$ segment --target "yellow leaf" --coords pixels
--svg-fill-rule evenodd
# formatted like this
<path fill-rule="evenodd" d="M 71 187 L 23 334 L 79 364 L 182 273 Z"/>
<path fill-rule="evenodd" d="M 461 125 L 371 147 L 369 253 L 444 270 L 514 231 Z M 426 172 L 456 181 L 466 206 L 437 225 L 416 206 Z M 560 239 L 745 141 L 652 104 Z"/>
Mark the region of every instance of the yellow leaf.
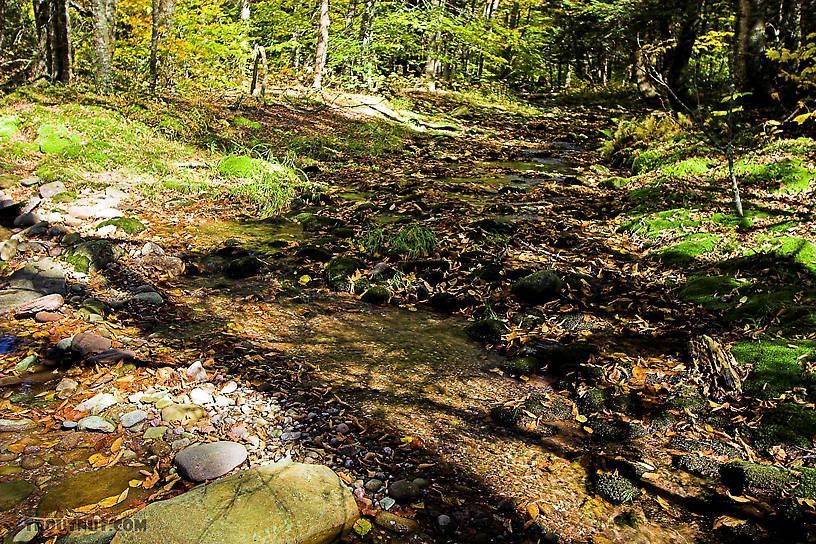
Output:
<path fill-rule="evenodd" d="M 142 484 L 142 480 L 134 479 L 129 481 L 129 486 L 132 487 L 138 487 Z"/>
<path fill-rule="evenodd" d="M 576 421 L 583 423 L 587 422 L 587 417 L 584 415 L 578 414 L 580 415 L 576 416 Z"/>
<path fill-rule="evenodd" d="M 309 283 L 311 281 L 311 277 L 309 275 L 305 274 L 304 274 L 298 280 L 301 285 L 305 285 Z"/>

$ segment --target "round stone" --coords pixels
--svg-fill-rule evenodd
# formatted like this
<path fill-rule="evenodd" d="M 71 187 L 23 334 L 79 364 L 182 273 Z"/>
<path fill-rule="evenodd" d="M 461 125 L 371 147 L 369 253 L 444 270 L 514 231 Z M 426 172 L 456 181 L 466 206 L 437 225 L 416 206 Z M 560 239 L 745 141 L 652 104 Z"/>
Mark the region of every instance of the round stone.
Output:
<path fill-rule="evenodd" d="M 189 480 L 199 482 L 213 479 L 228 473 L 247 459 L 248 453 L 244 446 L 235 442 L 227 441 L 221 441 L 212 443 L 198 444 L 184 449 L 175 456 L 174 463 L 178 467 L 180 474 Z"/>

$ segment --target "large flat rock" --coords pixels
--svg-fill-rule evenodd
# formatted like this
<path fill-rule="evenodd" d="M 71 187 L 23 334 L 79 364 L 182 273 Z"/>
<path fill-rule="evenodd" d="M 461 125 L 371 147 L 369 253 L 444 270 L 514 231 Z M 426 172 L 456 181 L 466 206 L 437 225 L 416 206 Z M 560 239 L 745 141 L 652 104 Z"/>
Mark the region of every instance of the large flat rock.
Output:
<path fill-rule="evenodd" d="M 65 271 L 59 263 L 50 259 L 43 259 L 36 262 L 31 263 L 16 271 L 6 278 L 0 280 L 0 313 L 6 313 L 19 306 L 48 295 L 55 294 L 66 295 Z"/>
<path fill-rule="evenodd" d="M 350 491 L 333 471 L 325 466 L 282 462 L 277 464 L 252 468 L 198 487 L 171 499 L 150 504 L 132 517 L 133 523 L 123 525 L 134 529 L 118 531 L 111 544 L 242 544 L 253 543 L 276 544 L 326 544 L 337 541 L 349 531 L 359 516 L 358 508 Z"/>

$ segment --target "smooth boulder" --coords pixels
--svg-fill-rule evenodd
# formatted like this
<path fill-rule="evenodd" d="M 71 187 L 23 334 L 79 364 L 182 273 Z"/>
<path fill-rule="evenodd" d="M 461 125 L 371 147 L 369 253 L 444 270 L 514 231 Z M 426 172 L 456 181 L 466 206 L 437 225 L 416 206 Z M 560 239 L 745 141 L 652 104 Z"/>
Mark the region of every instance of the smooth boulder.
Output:
<path fill-rule="evenodd" d="M 200 482 L 217 478 L 226 474 L 241 464 L 247 459 L 248 453 L 244 446 L 235 442 L 227 441 L 216 442 L 194 445 L 183 450 L 175 456 L 174 462 L 182 476 L 192 481 Z"/>
<path fill-rule="evenodd" d="M 122 526 L 134 528 L 119 530 L 111 544 L 242 544 L 254 542 L 269 544 L 327 544 L 337 541 L 350 531 L 359 514 L 358 507 L 349 489 L 332 470 L 325 466 L 282 461 L 271 465 L 255 467 L 195 488 L 174 498 L 150 504 L 132 517 L 133 522 Z M 150 530 L 138 530 L 146 525 Z"/>

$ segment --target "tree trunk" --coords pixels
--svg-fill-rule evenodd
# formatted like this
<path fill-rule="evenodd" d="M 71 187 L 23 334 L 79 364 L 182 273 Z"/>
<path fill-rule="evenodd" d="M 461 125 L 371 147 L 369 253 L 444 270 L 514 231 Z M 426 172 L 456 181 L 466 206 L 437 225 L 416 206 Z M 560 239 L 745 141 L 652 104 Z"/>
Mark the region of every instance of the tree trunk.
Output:
<path fill-rule="evenodd" d="M 5 30 L 5 20 L 6 4 L 6 0 L 0 0 L 0 54 L 2 54 L 2 49 L 4 44 Z"/>
<path fill-rule="evenodd" d="M 70 85 L 72 77 L 70 17 L 68 11 L 68 0 L 33 0 L 33 5 L 40 57 L 37 68 L 39 73 L 45 75 L 53 81 Z"/>
<path fill-rule="evenodd" d="M 734 59 L 734 76 L 737 87 L 742 92 L 748 92 L 752 93 L 750 101 L 756 104 L 766 104 L 770 101 L 771 87 L 771 78 L 766 57 L 766 25 L 765 21 L 766 9 L 766 0 L 736 0 L 736 17 Z"/>
<path fill-rule="evenodd" d="M 151 15 L 152 19 L 151 40 L 149 65 L 150 75 L 150 88 L 151 92 L 155 93 L 157 87 L 159 71 L 158 50 L 158 45 L 163 34 L 167 32 L 172 24 L 175 7 L 175 0 L 152 0 L 152 10 Z"/>
<path fill-rule="evenodd" d="M 93 31 L 95 60 L 95 82 L 99 92 L 106 93 L 111 90 L 113 77 L 112 70 L 112 59 L 115 43 L 116 11 L 117 0 L 92 0 Z"/>
<path fill-rule="evenodd" d="M 676 95 L 687 104 L 689 105 L 692 94 L 689 84 L 688 67 L 694 44 L 697 38 L 701 19 L 702 0 L 686 0 L 682 10 L 682 21 L 675 40 L 676 44 L 672 51 L 666 78 L 667 83 L 673 90 Z"/>
<path fill-rule="evenodd" d="M 239 8 L 240 6 L 239 15 L 239 21 L 249 21 L 250 17 L 250 9 L 249 0 L 239 0 Z"/>
<path fill-rule="evenodd" d="M 429 40 L 424 71 L 424 76 L 427 81 L 429 89 L 434 92 L 436 79 L 440 71 L 441 63 L 438 58 L 440 44 L 442 40 L 442 33 L 441 24 L 444 16 L 445 0 L 434 0 L 433 5 L 439 9 L 438 26 L 431 34 Z"/>
<path fill-rule="evenodd" d="M 373 25 L 375 13 L 376 0 L 365 0 L 365 3 L 361 19 L 359 37 L 361 45 L 361 54 L 360 65 L 366 69 L 366 83 L 369 90 L 372 86 L 372 77 L 373 63 L 371 57 L 371 46 L 373 39 Z"/>
<path fill-rule="evenodd" d="M 320 6 L 318 31 L 315 56 L 314 69 L 314 78 L 312 87 L 318 89 L 322 87 L 322 77 L 326 62 L 329 36 L 330 14 L 330 5 L 329 0 L 321 0 Z"/>

